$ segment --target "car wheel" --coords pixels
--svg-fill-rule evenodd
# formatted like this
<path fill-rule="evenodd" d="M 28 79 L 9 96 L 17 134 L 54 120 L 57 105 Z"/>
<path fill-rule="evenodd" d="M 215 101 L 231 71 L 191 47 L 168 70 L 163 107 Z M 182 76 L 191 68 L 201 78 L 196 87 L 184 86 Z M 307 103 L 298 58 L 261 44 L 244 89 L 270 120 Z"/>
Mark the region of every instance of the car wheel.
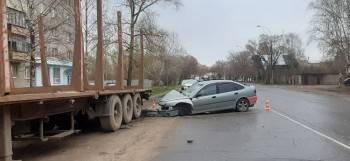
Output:
<path fill-rule="evenodd" d="M 249 111 L 249 101 L 247 99 L 241 98 L 243 99 L 239 99 L 237 102 L 236 106 L 236 110 L 239 112 L 245 112 Z"/>
<path fill-rule="evenodd" d="M 133 100 L 134 110 L 133 108 L 134 118 L 136 119 L 140 118 L 142 111 L 142 99 L 140 95 L 141 94 L 137 94 L 133 96 Z"/>
<path fill-rule="evenodd" d="M 123 102 L 123 123 L 127 124 L 131 122 L 132 120 L 133 115 L 133 111 L 134 105 L 133 107 L 133 102 L 132 98 L 130 94 L 128 94 L 124 96 L 123 99 L 122 104 Z"/>
<path fill-rule="evenodd" d="M 123 111 L 122 102 L 118 96 L 114 95 L 109 97 L 107 103 L 103 104 L 100 105 L 100 108 L 105 108 L 106 111 L 108 111 L 108 113 L 106 113 L 106 115 L 99 118 L 102 130 L 108 132 L 113 132 L 119 129 L 122 123 L 123 113 Z"/>

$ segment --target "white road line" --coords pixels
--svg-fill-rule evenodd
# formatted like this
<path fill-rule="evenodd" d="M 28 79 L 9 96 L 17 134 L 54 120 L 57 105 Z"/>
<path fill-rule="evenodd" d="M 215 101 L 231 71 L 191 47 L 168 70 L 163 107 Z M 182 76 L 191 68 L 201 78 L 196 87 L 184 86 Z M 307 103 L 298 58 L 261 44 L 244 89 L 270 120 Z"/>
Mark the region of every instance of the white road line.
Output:
<path fill-rule="evenodd" d="M 341 146 L 349 150 L 350 150 L 350 146 L 335 139 L 312 128 L 300 122 L 293 119 L 288 116 L 281 113 L 275 110 L 270 110 L 274 113 L 282 117 L 287 119 L 292 122 L 310 131 L 324 138 Z"/>

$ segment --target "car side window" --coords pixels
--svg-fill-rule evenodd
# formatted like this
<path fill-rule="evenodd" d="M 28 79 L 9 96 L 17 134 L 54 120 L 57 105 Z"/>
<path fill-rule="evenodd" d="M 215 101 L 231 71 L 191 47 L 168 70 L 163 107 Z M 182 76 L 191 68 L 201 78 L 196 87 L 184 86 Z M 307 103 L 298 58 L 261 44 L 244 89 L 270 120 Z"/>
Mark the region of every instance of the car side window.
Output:
<path fill-rule="evenodd" d="M 218 84 L 218 89 L 219 93 L 225 93 L 234 91 L 238 90 L 236 89 L 236 85 L 233 83 L 222 83 Z"/>
<path fill-rule="evenodd" d="M 214 84 L 212 85 L 208 85 L 202 89 L 198 93 L 197 95 L 202 96 L 207 96 L 216 94 L 217 88 L 216 90 L 216 85 Z"/>

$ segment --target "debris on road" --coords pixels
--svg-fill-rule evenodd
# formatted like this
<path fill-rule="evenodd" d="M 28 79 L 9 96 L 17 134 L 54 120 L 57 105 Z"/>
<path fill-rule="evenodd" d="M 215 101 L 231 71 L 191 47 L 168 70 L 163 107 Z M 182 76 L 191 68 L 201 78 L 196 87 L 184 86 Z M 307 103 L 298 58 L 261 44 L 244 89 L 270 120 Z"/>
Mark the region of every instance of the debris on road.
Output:
<path fill-rule="evenodd" d="M 193 142 L 193 140 L 187 140 L 188 145 L 189 144 L 192 144 Z"/>
<path fill-rule="evenodd" d="M 156 109 L 158 110 L 149 109 L 147 109 L 143 111 L 143 116 L 148 117 L 173 117 L 178 116 L 179 113 L 178 110 L 162 110 Z"/>

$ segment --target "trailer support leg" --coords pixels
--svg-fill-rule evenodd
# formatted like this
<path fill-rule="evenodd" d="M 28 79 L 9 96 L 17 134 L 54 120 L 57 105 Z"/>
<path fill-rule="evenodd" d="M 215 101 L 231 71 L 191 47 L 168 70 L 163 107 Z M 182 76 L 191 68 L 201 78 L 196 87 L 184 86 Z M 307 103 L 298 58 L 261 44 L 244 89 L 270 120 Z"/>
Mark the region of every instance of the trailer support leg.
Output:
<path fill-rule="evenodd" d="M 12 161 L 12 153 L 13 155 L 12 148 L 11 128 L 12 126 L 10 109 L 6 107 L 0 107 L 0 161 Z"/>

